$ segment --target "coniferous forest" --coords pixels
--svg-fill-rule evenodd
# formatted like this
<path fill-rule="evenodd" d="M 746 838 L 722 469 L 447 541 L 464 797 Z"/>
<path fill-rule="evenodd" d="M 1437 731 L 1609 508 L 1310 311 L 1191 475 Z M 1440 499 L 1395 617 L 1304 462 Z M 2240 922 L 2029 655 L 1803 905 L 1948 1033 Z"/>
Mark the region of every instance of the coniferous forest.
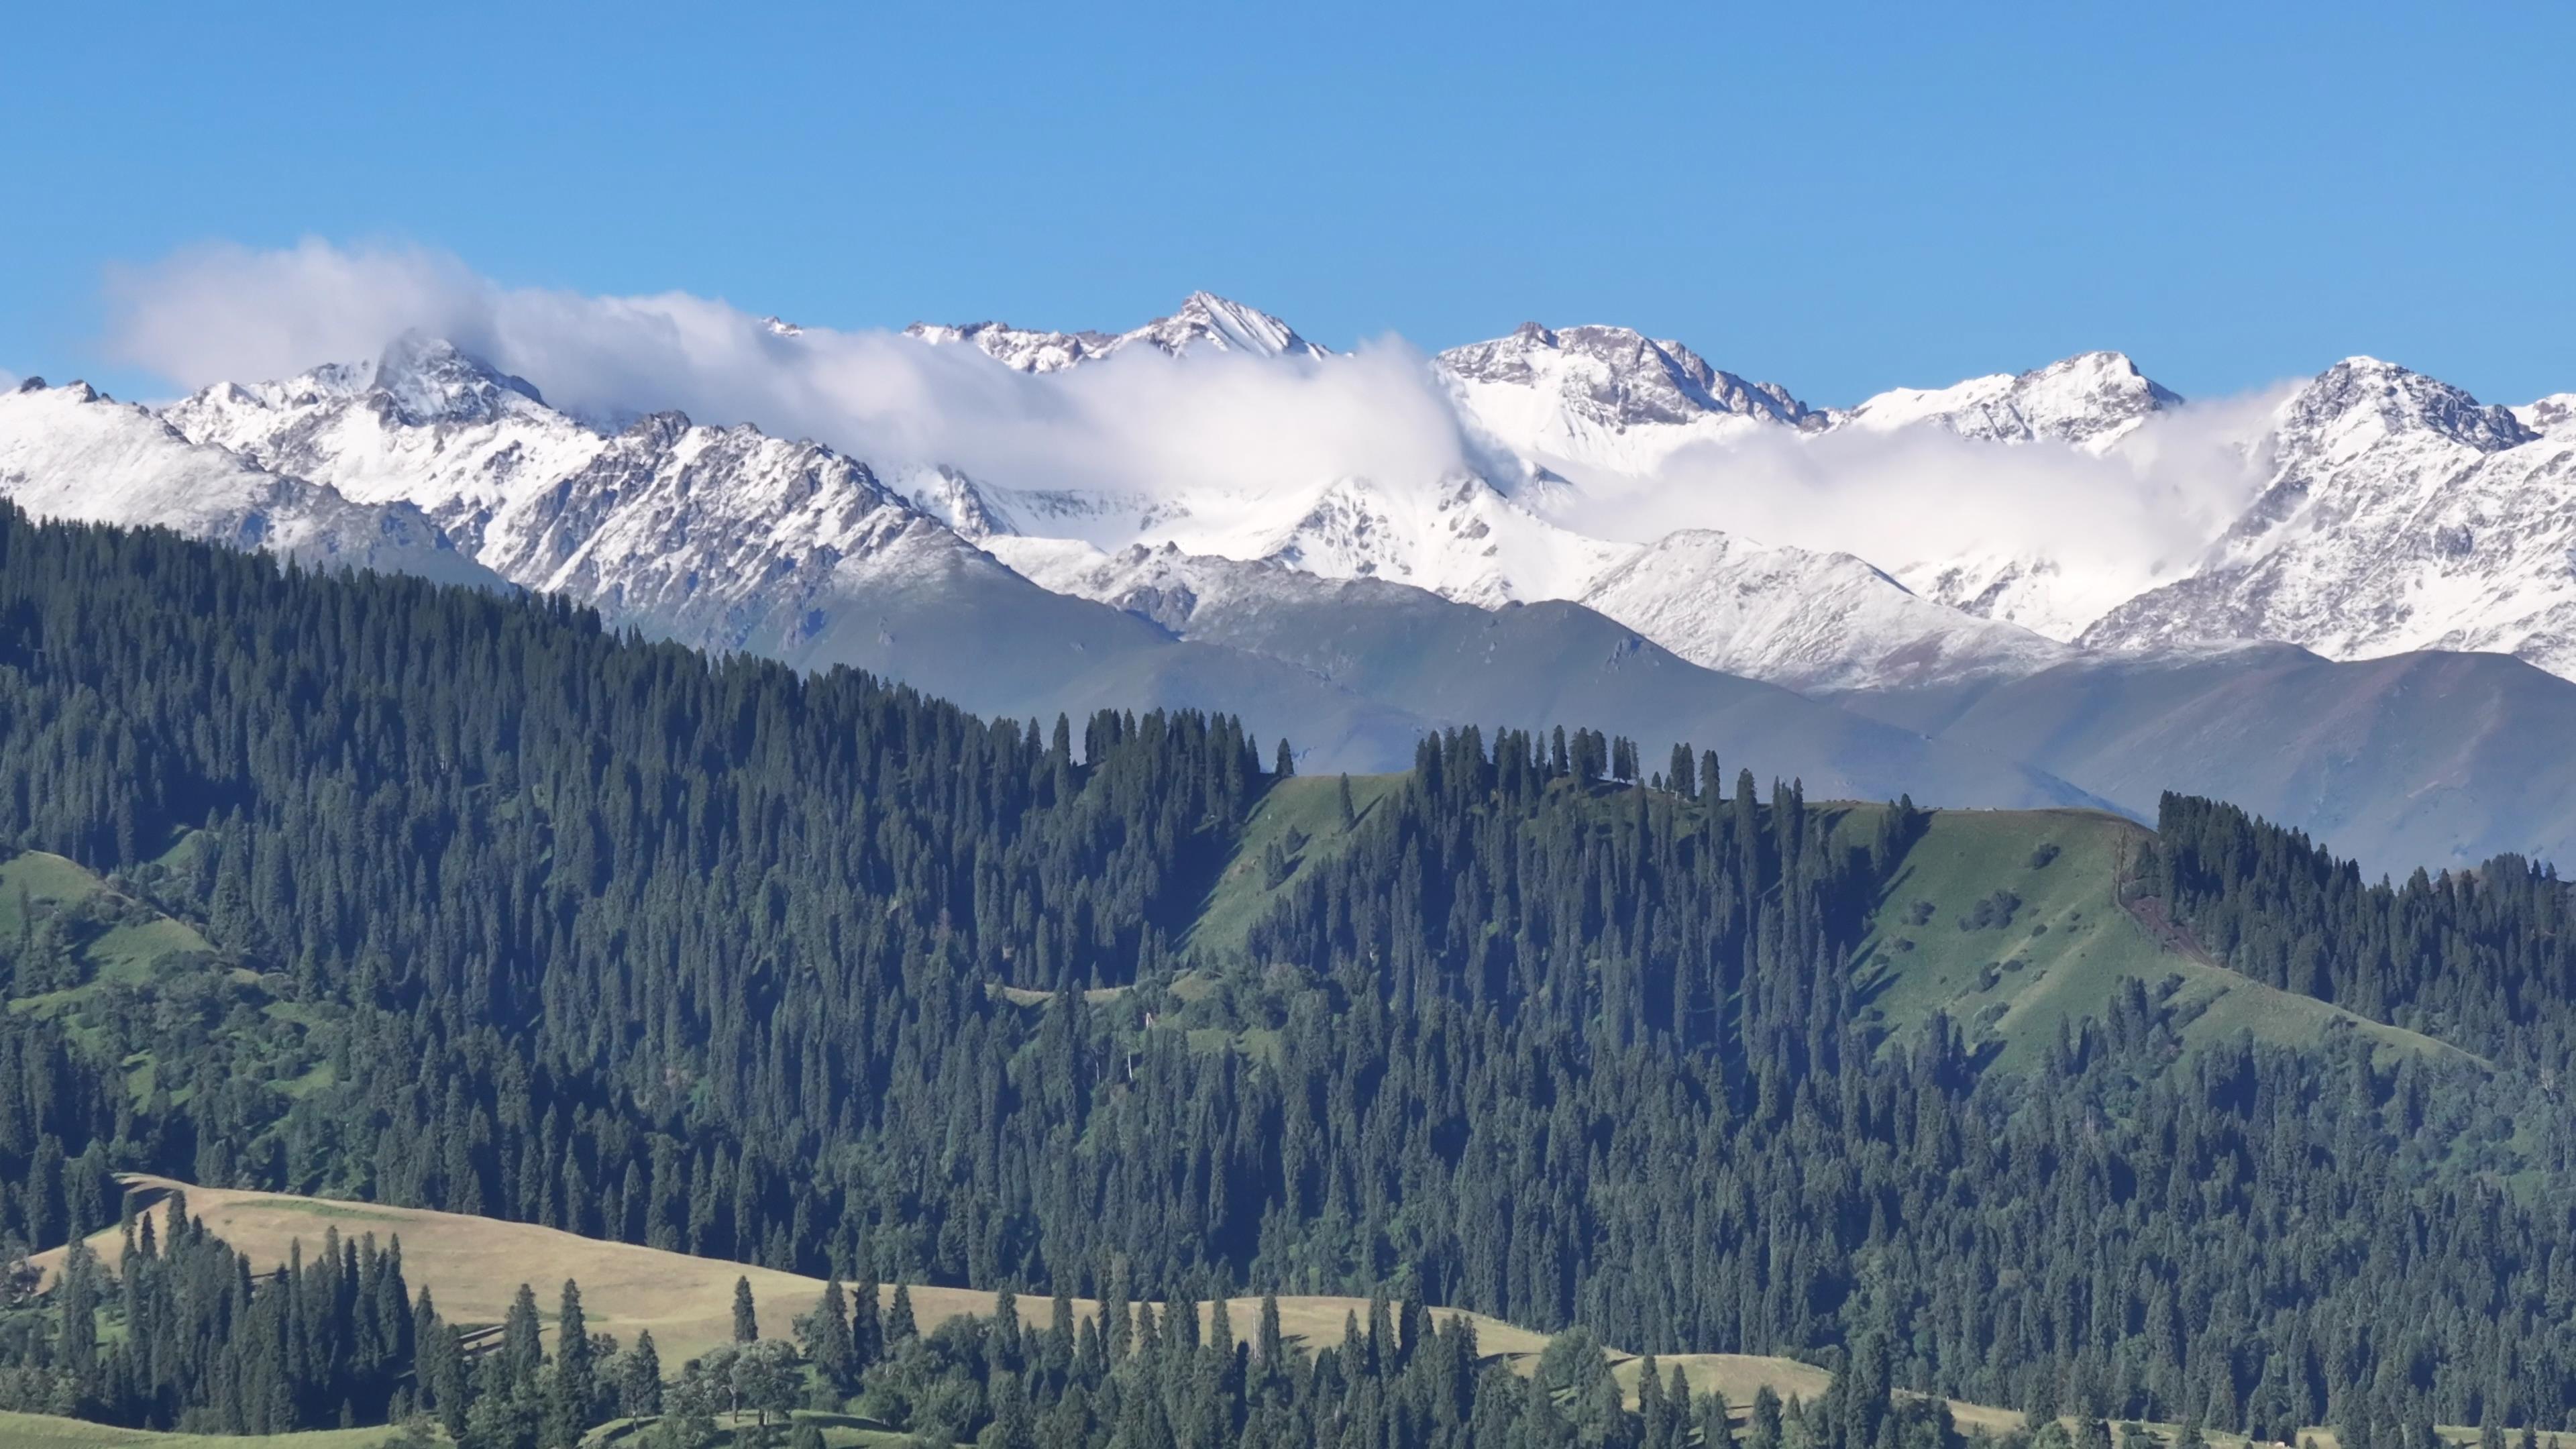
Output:
<path fill-rule="evenodd" d="M 1958 1431 L 1912 1390 L 2086 1420 L 2159 1420 L 2278 1439 L 2333 1424 L 2345 1449 L 2421 1449 L 2430 1423 L 2576 1428 L 2576 1157 L 2560 1096 L 2576 1051 L 2576 952 L 2566 885 L 2531 861 L 2375 886 L 2317 845 L 2218 803 L 2171 796 L 2125 887 L 2225 968 L 2440 1048 L 2387 1052 L 2359 1031 L 2184 1050 L 2181 999 L 2131 980 L 2025 1069 L 2005 1070 L 1946 1018 L 1900 1033 L 1873 1019 L 1863 940 L 1925 818 L 1910 805 L 1832 807 L 1715 750 L 1506 729 L 1434 737 L 1327 857 L 1264 863 L 1277 894 L 1236 953 L 1192 946 L 1191 921 L 1291 752 L 1227 719 L 1184 712 L 989 722 L 857 672 L 815 674 L 618 635 L 572 606 L 370 575 L 314 575 L 162 534 L 40 525 L 0 511 L 0 846 L 67 856 L 211 946 L 184 983 L 86 977 L 54 924 L 0 942 L 0 995 L 73 1003 L 0 1015 L 0 1229 L 23 1255 L 128 1220 L 115 1172 L 439 1208 L 817 1275 L 1143 1301 L 1331 1291 L 1395 1305 L 1316 1355 L 1234 1350 L 1190 1313 L 1071 1319 L 1026 1336 L 1008 1312 L 920 1334 L 797 1304 L 806 1370 L 1004 1444 L 1703 1444 L 1729 1408 L 1658 1379 L 1631 1410 L 1582 1347 L 1793 1355 L 1843 1370 L 1816 1404 L 1733 1406 L 1753 1449 L 1933 1449 Z M 16 1274 L 0 1285 L 0 1394 L 14 1407 L 234 1431 L 381 1422 L 417 1409 L 473 1443 L 554 1444 L 648 1402 L 708 1403 L 711 1369 L 637 1370 L 650 1346 L 509 1340 L 471 1365 L 392 1245 L 333 1243 L 272 1281 L 211 1236 L 146 1234 L 117 1275 L 81 1257 L 42 1295 Z M 1525 1378 L 1490 1365 L 1425 1303 L 1582 1332 Z M 1187 1008 L 1230 1027 L 1218 1045 L 1154 1024 Z"/>

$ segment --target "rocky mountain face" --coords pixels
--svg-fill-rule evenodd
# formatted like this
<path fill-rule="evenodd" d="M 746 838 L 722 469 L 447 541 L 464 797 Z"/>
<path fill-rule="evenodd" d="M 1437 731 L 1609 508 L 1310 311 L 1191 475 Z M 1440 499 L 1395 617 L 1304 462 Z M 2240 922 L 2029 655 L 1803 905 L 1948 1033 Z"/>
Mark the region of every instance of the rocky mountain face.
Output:
<path fill-rule="evenodd" d="M 2104 649 L 2155 649 L 2233 639 L 2287 641 L 2342 660 L 2430 649 L 2508 653 L 2563 676 L 2576 677 L 2576 435 L 2539 431 L 2510 408 L 2484 405 L 2458 388 L 2376 359 L 2354 358 L 2328 369 L 2280 406 L 2264 441 L 2267 484 L 2190 576 L 2124 602 L 2085 631 L 2083 642 Z"/>
<path fill-rule="evenodd" d="M 2021 374 L 1997 374 L 1938 389 L 1898 389 L 1879 394 L 1832 418 L 1832 425 L 1882 431 L 1929 425 L 1975 440 L 2006 443 L 2053 441 L 2097 452 L 2111 447 L 2156 413 L 2182 404 L 2182 397 L 2145 377 L 2127 355 L 2099 350 L 2070 357 Z"/>
<path fill-rule="evenodd" d="M 1745 428 L 1771 425 L 1813 431 L 1830 422 L 1776 384 L 1755 382 L 1718 370 L 1678 341 L 1654 340 L 1626 327 L 1585 326 L 1551 329 L 1531 321 L 1505 337 L 1439 353 L 1435 366 L 1471 422 L 1538 468 L 1600 469 L 1631 474 L 1648 473 L 1683 445 L 1738 435 Z"/>

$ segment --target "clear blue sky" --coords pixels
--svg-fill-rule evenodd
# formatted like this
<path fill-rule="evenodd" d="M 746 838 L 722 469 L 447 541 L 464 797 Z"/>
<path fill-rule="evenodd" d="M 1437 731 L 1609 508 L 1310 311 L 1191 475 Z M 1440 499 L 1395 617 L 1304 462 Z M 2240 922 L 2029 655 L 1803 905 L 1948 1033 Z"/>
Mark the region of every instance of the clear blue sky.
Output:
<path fill-rule="evenodd" d="M 2185 393 L 2231 392 L 2370 351 L 2511 402 L 2576 386 L 2576 6 L 1339 6 L 673 6 L 641 3 L 537 20 L 498 6 L 17 8 L 1 40 L 0 367 L 151 390 L 101 352 L 101 268 L 200 242 L 409 241 L 446 249 L 498 280 L 609 293 L 682 289 L 835 327 L 999 317 L 1031 326 L 1131 326 L 1201 286 L 1269 308 L 1331 345 L 1391 330 L 1432 347 L 1498 334 L 1523 320 L 1623 322 L 1692 342 L 1719 365 L 1779 381 L 1822 404 L 2115 346 Z"/>

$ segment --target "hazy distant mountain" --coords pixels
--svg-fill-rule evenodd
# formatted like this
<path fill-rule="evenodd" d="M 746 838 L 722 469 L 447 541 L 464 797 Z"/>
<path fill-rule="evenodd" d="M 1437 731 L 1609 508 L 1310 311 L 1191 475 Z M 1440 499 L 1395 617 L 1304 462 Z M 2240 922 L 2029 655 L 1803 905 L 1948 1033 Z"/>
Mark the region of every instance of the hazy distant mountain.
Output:
<path fill-rule="evenodd" d="M 1578 720 L 1640 740 L 1653 753 L 1674 742 L 1693 742 L 1785 778 L 1802 777 L 1811 795 L 1884 799 L 1911 791 L 1917 799 L 2103 803 L 1971 742 L 1932 741 L 1779 688 L 1694 665 L 1589 608 L 1561 601 L 1483 609 L 1383 580 L 1328 580 L 1270 562 L 1240 562 L 1135 546 L 1109 557 L 1007 548 L 1039 582 L 1147 617 L 1183 637 L 1293 663 L 1352 693 L 1444 724 L 1524 727 Z"/>
<path fill-rule="evenodd" d="M 2252 811 L 2310 832 L 2376 872 L 2469 865 L 2506 851 L 2561 861 L 2576 860 L 2576 760 L 2563 743 L 2576 736 L 2576 685 L 2505 656 L 2476 653 L 2414 653 L 2339 663 L 2287 645 L 2262 645 L 2200 654 L 2080 659 L 2024 678 L 1836 696 L 1847 709 L 2024 760 L 2150 819 L 2163 790 L 2222 795 Z"/>

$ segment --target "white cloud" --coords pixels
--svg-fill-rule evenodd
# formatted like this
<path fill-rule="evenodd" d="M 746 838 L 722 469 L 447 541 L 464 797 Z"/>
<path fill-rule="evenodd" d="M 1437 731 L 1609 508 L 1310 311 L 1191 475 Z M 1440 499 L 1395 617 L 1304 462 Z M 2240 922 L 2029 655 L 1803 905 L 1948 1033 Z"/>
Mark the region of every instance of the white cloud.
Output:
<path fill-rule="evenodd" d="M 728 303 L 679 293 L 613 298 L 497 285 L 447 255 L 400 246 L 346 247 L 310 241 L 280 252 L 208 247 L 110 277 L 114 345 L 124 357 L 184 385 L 288 376 L 320 362 L 368 357 L 408 328 L 443 337 L 537 383 L 554 404 L 599 417 L 676 407 L 702 422 L 748 421 L 774 432 L 813 437 L 880 466 L 940 462 L 1013 487 L 1105 488 L 1152 497 L 1176 492 L 1309 490 L 1340 477 L 1427 482 L 1479 461 L 1447 399 L 1412 348 L 1392 337 L 1330 364 L 1196 354 L 1185 366 L 1141 347 L 1105 363 L 1043 378 L 1018 374 L 965 347 L 929 347 L 895 333 L 814 328 L 783 338 Z M 1766 430 L 1677 452 L 1652 480 L 1582 477 L 1580 495 L 1554 502 L 1559 522 L 1594 536 L 1642 540 L 1678 526 L 1719 527 L 1771 542 L 1850 551 L 1888 568 L 1958 556 L 2047 555 L 2116 596 L 2183 563 L 2240 509 L 2253 482 L 2241 451 L 2277 395 L 2189 406 L 2153 420 L 2105 457 L 2047 444 L 2006 447 L 1968 442 L 1931 428 L 1804 437 Z"/>
<path fill-rule="evenodd" d="M 812 437 L 876 464 L 945 462 L 982 478 L 1154 493 L 1215 484 L 1251 489 L 1306 487 L 1338 476 L 1433 477 L 1460 467 L 1466 455 L 1457 422 L 1412 349 L 1392 339 L 1330 366 L 1194 354 L 1186 367 L 1143 347 L 1069 374 L 1039 379 L 1012 371 L 965 347 L 930 347 L 896 333 L 808 328 L 784 338 L 726 302 L 681 294 L 615 298 L 498 286 L 443 255 L 402 248 L 346 249 L 311 241 L 288 251 L 197 250 L 111 278 L 114 347 L 127 359 L 191 388 L 214 381 L 286 377 L 321 362 L 370 357 L 408 328 L 439 336 L 537 384 L 554 405 L 605 417 L 674 407 L 705 423 L 751 422 L 773 432 Z"/>
<path fill-rule="evenodd" d="M 2156 415 L 2103 455 L 2045 441 L 2012 446 L 1972 441 L 1931 425 L 1888 432 L 1849 428 L 1818 436 L 1761 428 L 1681 449 L 1667 457 L 1651 480 L 1599 474 L 1582 478 L 1586 519 L 1595 532 L 1640 540 L 1678 526 L 1720 527 L 1771 542 L 1852 552 L 1887 567 L 1980 554 L 2046 554 L 2076 565 L 2160 572 L 2198 552 L 2246 503 L 2257 480 L 2246 450 L 2283 394 L 2274 391 L 2247 398 L 2192 404 Z"/>

